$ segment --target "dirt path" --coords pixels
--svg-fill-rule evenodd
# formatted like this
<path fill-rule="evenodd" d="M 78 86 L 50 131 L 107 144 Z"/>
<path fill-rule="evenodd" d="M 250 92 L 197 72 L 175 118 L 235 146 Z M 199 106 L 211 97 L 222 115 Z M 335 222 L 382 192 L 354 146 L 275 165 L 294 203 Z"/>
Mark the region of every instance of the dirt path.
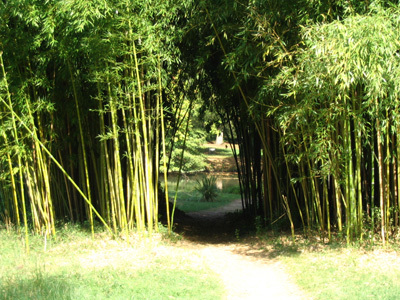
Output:
<path fill-rule="evenodd" d="M 239 242 L 235 241 L 234 236 L 229 230 L 232 226 L 226 223 L 225 213 L 233 212 L 242 208 L 240 199 L 224 207 L 217 209 L 198 212 L 188 214 L 189 220 L 186 221 L 186 227 L 183 234 L 186 237 L 182 243 L 184 247 L 193 249 L 199 253 L 213 271 L 219 274 L 226 288 L 226 299 L 230 300 L 249 299 L 253 300 L 264 299 L 309 299 L 292 281 L 278 260 L 262 255 L 262 251 L 247 243 Z"/>
<path fill-rule="evenodd" d="M 242 209 L 242 206 L 241 199 L 238 199 L 231 202 L 227 205 L 214 209 L 205 210 L 197 212 L 188 213 L 187 215 L 194 218 L 203 218 L 207 219 L 214 218 L 220 218 L 225 216 L 226 214 L 230 212 L 234 212 Z"/>

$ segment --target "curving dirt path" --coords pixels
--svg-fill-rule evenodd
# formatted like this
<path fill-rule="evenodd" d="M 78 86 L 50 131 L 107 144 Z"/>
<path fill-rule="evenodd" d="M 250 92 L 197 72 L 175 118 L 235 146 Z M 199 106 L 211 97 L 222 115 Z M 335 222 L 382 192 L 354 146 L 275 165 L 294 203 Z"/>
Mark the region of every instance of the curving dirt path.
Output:
<path fill-rule="evenodd" d="M 226 299 L 231 300 L 239 300 L 247 299 L 251 300 L 266 299 L 309 299 L 292 281 L 288 274 L 284 271 L 283 267 L 279 261 L 263 254 L 263 250 L 260 250 L 248 243 L 239 242 L 235 239 L 235 235 L 232 231 L 233 226 L 227 222 L 226 214 L 232 212 L 242 209 L 240 198 L 226 206 L 217 209 L 191 213 L 187 214 L 187 220 L 183 220 L 182 234 L 185 237 L 182 245 L 198 252 L 200 256 L 204 258 L 209 267 L 221 277 L 226 289 Z"/>

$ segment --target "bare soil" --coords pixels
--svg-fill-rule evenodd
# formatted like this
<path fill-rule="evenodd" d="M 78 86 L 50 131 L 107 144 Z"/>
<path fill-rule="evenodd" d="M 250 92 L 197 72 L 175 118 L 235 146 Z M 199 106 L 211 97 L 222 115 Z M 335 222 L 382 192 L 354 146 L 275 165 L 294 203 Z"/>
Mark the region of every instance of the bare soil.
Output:
<path fill-rule="evenodd" d="M 277 258 L 257 246 L 255 241 L 247 240 L 241 242 L 237 230 L 232 222 L 236 219 L 229 217 L 229 213 L 241 211 L 242 207 L 240 198 L 226 206 L 216 209 L 190 213 L 179 219 L 178 229 L 184 237 L 181 246 L 198 252 L 204 259 L 210 268 L 220 276 L 226 288 L 226 299 L 294 299 L 311 299 L 295 285 L 290 277 L 285 271 L 283 266 Z"/>

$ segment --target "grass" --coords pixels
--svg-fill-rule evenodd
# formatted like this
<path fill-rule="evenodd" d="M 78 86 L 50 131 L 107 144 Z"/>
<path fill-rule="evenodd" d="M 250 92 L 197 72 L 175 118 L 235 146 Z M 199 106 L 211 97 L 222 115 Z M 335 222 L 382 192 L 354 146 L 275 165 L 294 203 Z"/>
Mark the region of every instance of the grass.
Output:
<path fill-rule="evenodd" d="M 232 196 L 226 195 L 222 197 L 218 195 L 217 199 L 213 202 L 202 202 L 198 200 L 197 199 L 201 197 L 200 193 L 197 195 L 192 195 L 193 198 L 185 199 L 179 199 L 177 202 L 177 207 L 181 210 L 185 212 L 193 212 L 211 209 L 215 209 L 226 205 L 235 200 L 240 198 L 240 194 L 239 196 Z M 178 192 L 178 197 L 180 197 L 179 194 Z"/>
<path fill-rule="evenodd" d="M 400 259 L 394 247 L 390 248 L 374 247 L 361 245 L 346 246 L 344 242 L 339 241 L 331 244 L 326 244 L 321 241 L 312 241 L 297 237 L 297 243 L 293 245 L 290 237 L 270 237 L 264 240 L 264 248 L 272 258 L 277 258 L 283 262 L 287 271 L 298 285 L 313 299 L 325 300 L 362 299 L 400 299 Z"/>
<path fill-rule="evenodd" d="M 218 192 L 216 197 L 214 201 L 210 202 L 205 201 L 201 201 L 203 197 L 202 194 L 189 185 L 180 188 L 177 199 L 177 207 L 181 210 L 185 212 L 192 212 L 210 209 L 213 209 L 224 206 L 237 199 L 240 199 L 240 195 L 239 188 L 234 186 L 226 188 Z M 173 198 L 175 194 L 172 190 L 170 193 L 170 199 L 174 199 Z"/>
<path fill-rule="evenodd" d="M 31 248 L 30 256 L 24 253 L 23 238 L 20 234 L 0 228 L 0 299 L 224 299 L 224 292 L 221 280 L 207 268 L 203 258 L 193 250 L 176 247 L 158 235 L 152 239 L 130 236 L 129 240 L 113 239 L 106 233 L 98 229 L 94 240 L 90 238 L 90 232 L 78 226 L 66 224 L 58 232 L 57 238 L 49 239 L 45 242 L 42 236 L 30 236 Z M 307 239 L 301 236 L 296 236 L 296 244 L 292 243 L 290 235 L 274 232 L 260 232 L 257 238 L 249 237 L 255 251 L 250 251 L 245 254 L 258 258 L 279 260 L 295 282 L 303 289 L 309 299 L 399 299 L 400 291 L 400 259 L 397 253 L 398 245 L 393 244 L 384 249 L 378 245 L 356 244 L 348 246 L 338 238 L 331 243 L 318 239 L 316 234 Z"/>
<path fill-rule="evenodd" d="M 19 234 L 1 229 L 0 234 L 0 299 L 184 299 L 222 299 L 224 295 L 223 285 L 218 277 L 207 268 L 202 260 L 195 252 L 175 247 L 157 237 L 150 239 L 131 236 L 129 241 L 115 240 L 103 232 L 98 232 L 94 241 L 90 237 L 90 233 L 78 227 L 67 224 L 64 229 L 60 230 L 57 238 L 48 240 L 45 244 L 43 237 L 31 236 L 31 252 L 28 256 L 24 253 L 23 240 Z"/>
<path fill-rule="evenodd" d="M 181 180 L 177 197 L 177 207 L 184 212 L 192 212 L 216 208 L 226 205 L 235 200 L 241 198 L 237 176 L 221 176 L 223 179 L 223 189 L 218 191 L 217 196 L 214 201 L 202 201 L 203 195 L 195 188 L 198 188 L 198 184 L 197 180 L 201 180 L 205 176 L 204 174 L 190 175 L 184 174 Z M 229 145 L 219 145 L 207 144 L 205 145 L 199 146 L 199 151 L 205 154 L 208 159 L 212 158 L 214 162 L 208 164 L 214 164 L 213 166 L 209 165 L 209 168 L 217 172 L 222 172 L 226 169 L 233 169 L 229 171 L 236 171 L 236 166 L 233 162 L 232 166 L 226 163 L 226 159 L 233 159 L 233 154 Z M 168 183 L 169 191 L 169 199 L 174 199 L 175 195 L 175 189 L 177 180 L 176 175 L 169 175 Z M 214 149 L 214 153 L 209 151 L 210 147 Z M 218 178 L 219 175 L 214 175 Z"/>
<path fill-rule="evenodd" d="M 395 299 L 399 299 L 400 295 L 400 270 L 397 256 L 389 253 L 376 252 L 366 253 L 361 252 L 357 249 L 344 249 L 342 250 L 326 250 L 321 253 L 309 253 L 303 254 L 294 259 L 287 258 L 286 262 L 294 275 L 297 283 L 317 299 Z"/>
<path fill-rule="evenodd" d="M 237 177 L 235 175 L 228 177 L 221 176 L 222 184 L 222 189 L 217 190 L 217 196 L 213 202 L 202 201 L 203 195 L 197 190 L 198 184 L 197 180 L 202 179 L 204 175 L 195 175 L 193 176 L 187 176 L 182 179 L 180 183 L 177 199 L 177 207 L 184 212 L 192 212 L 209 209 L 217 208 L 228 204 L 234 200 L 241 198 Z M 176 183 L 176 177 L 170 176 L 169 181 L 169 199 L 174 200 Z"/>

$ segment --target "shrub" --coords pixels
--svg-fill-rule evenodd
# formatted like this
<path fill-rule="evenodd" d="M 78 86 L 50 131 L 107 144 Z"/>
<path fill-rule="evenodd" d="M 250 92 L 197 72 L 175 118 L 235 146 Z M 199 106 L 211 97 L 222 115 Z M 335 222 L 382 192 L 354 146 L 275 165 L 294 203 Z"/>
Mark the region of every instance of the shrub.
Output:
<path fill-rule="evenodd" d="M 217 190 L 216 182 L 216 178 L 215 176 L 211 176 L 209 177 L 204 177 L 200 180 L 197 180 L 197 187 L 195 188 L 202 196 L 201 201 L 213 202 L 216 198 L 218 189 Z"/>

